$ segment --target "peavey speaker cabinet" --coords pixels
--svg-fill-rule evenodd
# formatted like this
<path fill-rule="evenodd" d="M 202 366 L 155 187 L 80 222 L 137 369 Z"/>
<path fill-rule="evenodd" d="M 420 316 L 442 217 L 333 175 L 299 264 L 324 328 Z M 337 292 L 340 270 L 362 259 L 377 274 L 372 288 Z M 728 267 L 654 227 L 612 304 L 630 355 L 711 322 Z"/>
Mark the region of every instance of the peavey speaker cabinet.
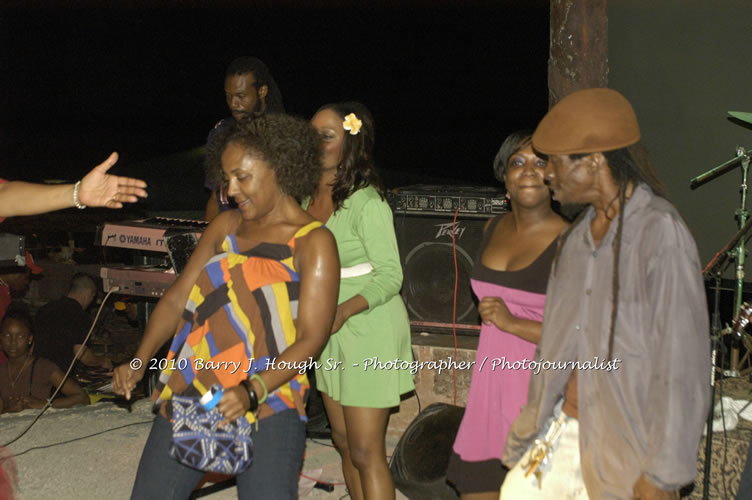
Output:
<path fill-rule="evenodd" d="M 401 188 L 389 193 L 388 198 L 393 212 L 395 228 L 403 271 L 402 295 L 407 307 L 413 331 L 428 331 L 451 334 L 453 327 L 455 276 L 454 252 L 452 238 L 454 232 L 457 264 L 456 324 L 458 333 L 477 334 L 479 330 L 479 318 L 475 301 L 470 286 L 470 275 L 482 241 L 483 227 L 489 218 L 507 211 L 507 204 L 502 191 L 493 188 L 422 185 Z M 458 215 L 453 228 L 455 211 Z"/>

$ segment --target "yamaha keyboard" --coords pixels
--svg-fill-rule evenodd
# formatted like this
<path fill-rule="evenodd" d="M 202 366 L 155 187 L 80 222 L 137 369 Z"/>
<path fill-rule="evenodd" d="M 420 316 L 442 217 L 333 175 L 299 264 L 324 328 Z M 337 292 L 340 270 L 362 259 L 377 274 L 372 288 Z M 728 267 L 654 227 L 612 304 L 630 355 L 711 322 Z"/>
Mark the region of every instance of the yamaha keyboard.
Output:
<path fill-rule="evenodd" d="M 105 247 L 113 247 L 167 253 L 168 249 L 165 244 L 165 233 L 195 233 L 197 239 L 209 223 L 202 221 L 161 217 L 154 217 L 145 219 L 102 224 L 97 229 L 96 244 Z"/>
<path fill-rule="evenodd" d="M 112 247 L 136 250 L 141 252 L 134 252 L 134 261 L 148 262 L 159 265 L 150 266 L 138 265 L 134 266 L 102 267 L 100 274 L 103 281 L 104 290 L 108 292 L 116 288 L 119 294 L 126 295 L 160 298 L 176 279 L 176 271 L 181 272 L 201 234 L 208 224 L 203 221 L 158 217 L 145 219 L 101 224 L 97 230 L 96 243 L 104 247 Z M 162 255 L 157 259 L 152 252 L 157 252 Z"/>

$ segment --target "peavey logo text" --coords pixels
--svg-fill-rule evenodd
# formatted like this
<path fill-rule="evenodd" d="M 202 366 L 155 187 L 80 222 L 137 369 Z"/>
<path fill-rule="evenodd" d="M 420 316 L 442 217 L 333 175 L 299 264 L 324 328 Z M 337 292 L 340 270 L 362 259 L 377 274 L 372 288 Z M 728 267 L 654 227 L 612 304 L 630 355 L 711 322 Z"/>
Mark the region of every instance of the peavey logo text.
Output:
<path fill-rule="evenodd" d="M 443 236 L 447 236 L 450 238 L 452 237 L 453 227 L 453 223 L 447 223 L 445 224 L 439 224 L 435 226 L 438 227 L 438 231 L 435 237 L 437 239 Z M 460 240 L 466 228 L 465 226 L 461 226 L 460 223 L 457 223 L 454 228 L 454 235 L 456 240 Z"/>

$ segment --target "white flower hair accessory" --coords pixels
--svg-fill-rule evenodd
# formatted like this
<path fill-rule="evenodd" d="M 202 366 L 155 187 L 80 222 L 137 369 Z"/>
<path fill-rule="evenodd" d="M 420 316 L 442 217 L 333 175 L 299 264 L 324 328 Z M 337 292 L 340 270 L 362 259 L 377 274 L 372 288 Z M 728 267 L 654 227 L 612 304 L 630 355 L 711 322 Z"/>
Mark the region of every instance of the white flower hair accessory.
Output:
<path fill-rule="evenodd" d="M 353 113 L 349 113 L 345 118 L 342 125 L 345 130 L 349 131 L 350 135 L 357 135 L 362 127 L 362 121 Z"/>

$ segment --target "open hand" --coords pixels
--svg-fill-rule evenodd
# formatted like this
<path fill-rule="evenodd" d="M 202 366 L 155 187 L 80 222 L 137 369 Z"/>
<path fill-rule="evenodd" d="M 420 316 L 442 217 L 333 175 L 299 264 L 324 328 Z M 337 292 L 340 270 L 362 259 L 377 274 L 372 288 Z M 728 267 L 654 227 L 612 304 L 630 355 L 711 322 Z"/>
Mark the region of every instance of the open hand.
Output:
<path fill-rule="evenodd" d="M 122 208 L 124 202 L 132 203 L 138 201 L 139 197 L 147 197 L 146 184 L 143 180 L 112 175 L 106 172 L 118 161 L 118 154 L 114 151 L 104 162 L 97 166 L 81 179 L 79 194 L 79 199 L 82 204 L 93 207 Z"/>

